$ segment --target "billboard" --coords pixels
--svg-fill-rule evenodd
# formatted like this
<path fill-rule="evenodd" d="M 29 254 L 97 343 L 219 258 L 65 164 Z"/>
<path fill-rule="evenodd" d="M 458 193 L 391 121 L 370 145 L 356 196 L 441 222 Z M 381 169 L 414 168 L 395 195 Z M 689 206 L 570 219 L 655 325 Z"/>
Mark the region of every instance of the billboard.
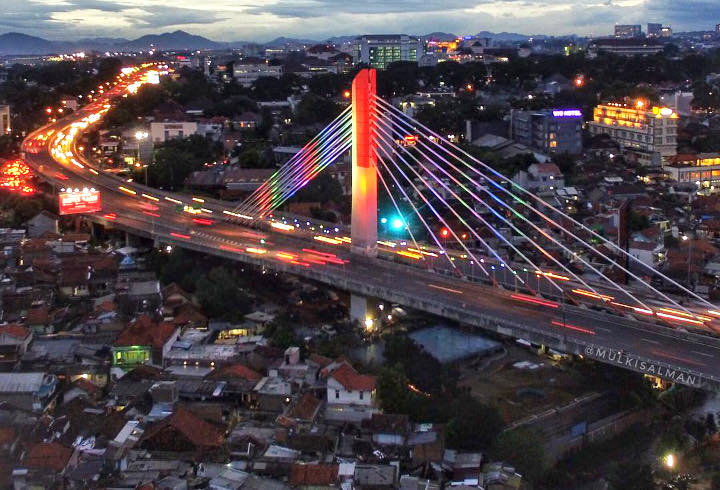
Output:
<path fill-rule="evenodd" d="M 101 210 L 101 205 L 100 192 L 92 188 L 84 188 L 82 189 L 63 189 L 59 194 L 59 215 L 89 213 L 97 212 Z"/>

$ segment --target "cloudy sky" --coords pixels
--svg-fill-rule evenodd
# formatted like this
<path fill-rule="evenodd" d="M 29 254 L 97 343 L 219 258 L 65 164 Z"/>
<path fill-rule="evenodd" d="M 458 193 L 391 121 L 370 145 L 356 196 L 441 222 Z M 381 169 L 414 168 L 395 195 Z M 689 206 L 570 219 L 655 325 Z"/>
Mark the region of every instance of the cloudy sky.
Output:
<path fill-rule="evenodd" d="M 0 0 L 0 32 L 22 32 L 55 40 L 102 36 L 134 38 L 146 34 L 181 29 L 219 41 L 251 40 L 266 41 L 281 35 L 319 39 L 330 36 L 369 33 L 397 33 L 422 34 L 439 31 L 467 34 L 484 30 L 518 32 L 528 34 L 562 34 L 601 35 L 609 33 L 615 23 L 638 23 L 657 22 L 672 26 L 674 30 L 711 30 L 720 20 L 720 0 L 386 0 L 116 0 Z"/>

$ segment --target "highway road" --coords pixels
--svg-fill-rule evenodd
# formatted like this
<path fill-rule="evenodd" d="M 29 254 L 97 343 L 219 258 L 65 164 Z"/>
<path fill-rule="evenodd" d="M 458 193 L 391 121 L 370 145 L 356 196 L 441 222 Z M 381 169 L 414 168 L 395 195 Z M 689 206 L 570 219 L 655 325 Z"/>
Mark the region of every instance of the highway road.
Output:
<path fill-rule="evenodd" d="M 103 211 L 88 217 L 94 221 L 154 238 L 160 242 L 292 272 L 359 293 L 369 291 L 376 297 L 479 325 L 486 319 L 495 331 L 516 336 L 525 329 L 530 337 L 557 339 L 555 348 L 566 346 L 567 351 L 694 386 L 720 390 L 720 340 L 682 331 L 617 312 L 595 311 L 582 304 L 569 304 L 464 280 L 395 262 L 352 255 L 340 233 L 333 230 L 295 230 L 242 225 L 242 220 L 229 221 L 223 212 L 233 209 L 220 202 L 195 200 L 185 194 L 162 192 L 95 170 L 77 147 L 77 137 L 85 128 L 79 126 L 72 138 L 58 138 L 59 133 L 66 136 L 72 131 L 73 124 L 101 112 L 113 97 L 124 93 L 140 72 L 128 76 L 114 87 L 106 87 L 102 96 L 84 108 L 31 134 L 24 143 L 25 161 L 42 177 L 58 186 L 76 188 L 93 187 L 101 191 Z M 206 211 L 178 212 L 178 206 L 195 204 Z M 386 252 L 394 253 L 394 247 L 387 246 Z M 326 236 L 323 240 L 309 237 Z"/>

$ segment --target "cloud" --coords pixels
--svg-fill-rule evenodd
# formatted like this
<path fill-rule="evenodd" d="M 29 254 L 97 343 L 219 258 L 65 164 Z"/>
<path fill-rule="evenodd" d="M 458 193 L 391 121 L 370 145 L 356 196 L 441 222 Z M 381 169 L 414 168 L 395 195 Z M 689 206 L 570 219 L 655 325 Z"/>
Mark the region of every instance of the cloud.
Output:
<path fill-rule="evenodd" d="M 720 20 L 720 0 L 364 0 L 206 0 L 201 3 L 194 0 L 174 0 L 170 6 L 167 0 L 2 0 L 4 10 L 0 18 L 0 32 L 12 30 L 55 39 L 70 39 L 90 35 L 135 37 L 164 30 L 185 29 L 216 40 L 252 39 L 265 40 L 280 36 L 311 37 L 319 39 L 335 35 L 392 32 L 419 34 L 435 31 L 470 33 L 482 31 L 511 31 L 529 34 L 610 34 L 615 22 L 630 23 L 661 22 L 678 30 L 713 29 L 715 19 Z"/>

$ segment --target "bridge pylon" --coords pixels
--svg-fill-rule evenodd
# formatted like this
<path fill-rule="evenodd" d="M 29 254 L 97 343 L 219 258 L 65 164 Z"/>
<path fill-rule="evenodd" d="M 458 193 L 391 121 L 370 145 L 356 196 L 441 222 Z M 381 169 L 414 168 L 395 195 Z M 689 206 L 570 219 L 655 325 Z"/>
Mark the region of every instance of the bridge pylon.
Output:
<path fill-rule="evenodd" d="M 351 249 L 353 253 L 375 257 L 377 253 L 377 159 L 375 144 L 373 138 L 374 129 L 377 123 L 377 108 L 375 99 L 376 89 L 376 69 L 362 69 L 353 80 L 352 87 L 352 180 Z"/>

